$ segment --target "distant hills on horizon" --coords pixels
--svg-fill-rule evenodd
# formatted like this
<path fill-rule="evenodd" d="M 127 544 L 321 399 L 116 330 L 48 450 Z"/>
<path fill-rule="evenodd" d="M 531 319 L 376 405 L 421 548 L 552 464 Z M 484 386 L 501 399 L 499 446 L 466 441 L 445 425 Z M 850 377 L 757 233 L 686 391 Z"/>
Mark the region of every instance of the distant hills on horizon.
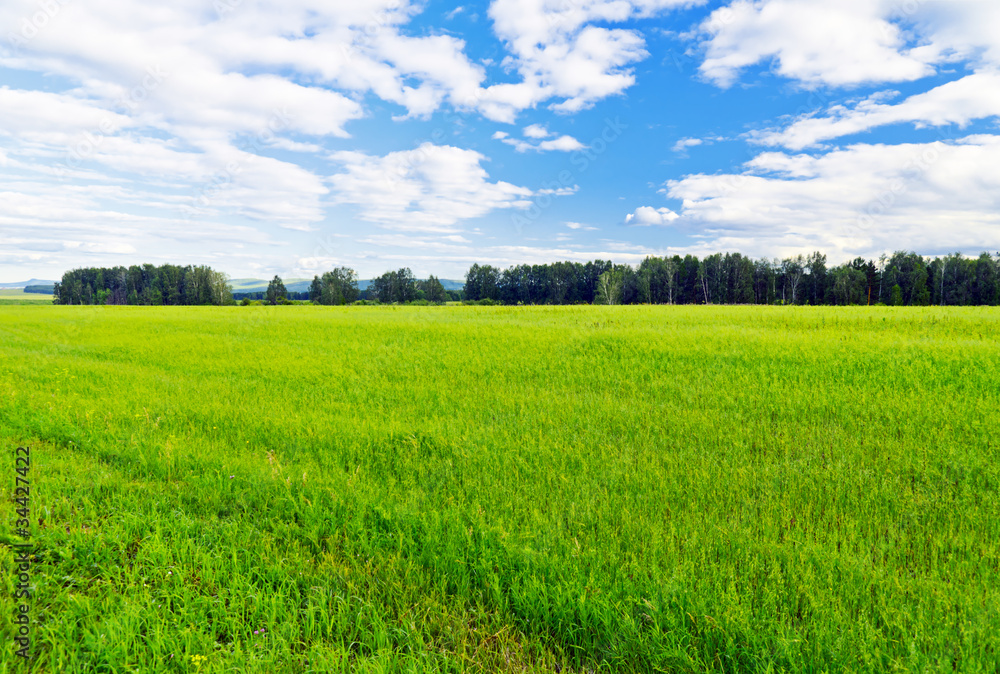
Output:
<path fill-rule="evenodd" d="M 234 293 L 249 293 L 266 292 L 269 281 L 258 279 L 230 279 L 229 284 Z M 288 292 L 308 292 L 312 279 L 291 278 L 293 279 L 283 279 L 283 284 Z M 462 290 L 465 285 L 463 281 L 444 279 L 438 279 L 446 290 Z M 358 280 L 358 290 L 366 290 L 373 281 L 369 279 Z"/>
<path fill-rule="evenodd" d="M 58 281 L 37 279 L 32 278 L 31 280 L 20 282 L 16 282 L 0 283 L 0 289 L 17 289 L 29 286 L 52 286 Z"/>
<path fill-rule="evenodd" d="M 231 279 L 229 283 L 234 293 L 244 293 L 265 292 L 269 281 L 260 279 L 245 278 L 247 279 Z M 59 281 L 32 278 L 28 281 L 0 283 L 0 289 L 18 289 L 30 286 L 52 286 Z M 292 292 L 307 292 L 313 279 L 288 279 L 283 281 L 287 291 Z M 464 281 L 444 279 L 439 279 L 446 290 L 460 290 L 464 288 Z M 371 283 L 371 279 L 358 280 L 359 290 L 366 290 Z"/>

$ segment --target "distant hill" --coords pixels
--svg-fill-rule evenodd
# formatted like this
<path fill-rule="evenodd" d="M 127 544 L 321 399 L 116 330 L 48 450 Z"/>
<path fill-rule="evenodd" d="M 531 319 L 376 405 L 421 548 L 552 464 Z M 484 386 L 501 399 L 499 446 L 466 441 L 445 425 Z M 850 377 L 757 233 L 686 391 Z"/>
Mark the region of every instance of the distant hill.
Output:
<path fill-rule="evenodd" d="M 269 281 L 258 279 L 232 279 L 229 283 L 234 293 L 245 293 L 266 292 Z M 290 292 L 307 292 L 313 279 L 283 279 L 286 290 Z M 439 279 L 446 290 L 462 290 L 464 286 L 464 281 L 444 279 Z M 357 281 L 359 290 L 366 290 L 372 282 L 371 278 Z"/>
<path fill-rule="evenodd" d="M 50 280 L 34 279 L 34 278 L 27 281 L 19 282 L 0 283 L 0 289 L 24 288 L 28 286 L 53 286 L 57 281 Z"/>
<path fill-rule="evenodd" d="M 243 293 L 266 292 L 269 280 L 253 279 L 230 279 L 229 284 L 233 292 Z M 312 279 L 283 279 L 286 290 L 290 292 L 301 292 L 308 291 L 311 283 Z"/>
<path fill-rule="evenodd" d="M 464 281 L 451 280 L 447 279 L 438 279 L 446 290 L 462 290 L 464 287 Z M 359 280 L 358 283 L 359 290 L 366 290 L 373 281 L 369 279 Z M 426 279 L 418 279 L 419 282 Z"/>

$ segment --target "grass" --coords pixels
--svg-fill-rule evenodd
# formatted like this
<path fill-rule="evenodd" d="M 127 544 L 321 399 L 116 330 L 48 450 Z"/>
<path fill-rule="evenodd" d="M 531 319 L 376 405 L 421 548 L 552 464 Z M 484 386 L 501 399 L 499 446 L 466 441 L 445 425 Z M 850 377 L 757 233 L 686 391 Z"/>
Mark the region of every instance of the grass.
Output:
<path fill-rule="evenodd" d="M 52 307 L 0 309 L 0 438 L 32 447 L 35 671 L 372 671 L 989 672 L 1000 667 L 1000 469 L 996 423 L 1000 382 L 1000 310 L 988 308 L 948 309 L 721 307 L 179 307 Z M 0 613 L 14 615 L 12 554 L 0 545 Z M 0 621 L 0 669 L 13 672 L 12 624 Z M 0 541 L 15 542 L 13 508 L 5 509 Z M 2 494 L 13 491 L 13 458 Z"/>
<path fill-rule="evenodd" d="M 0 288 L 0 306 L 14 304 L 34 304 L 38 303 L 51 304 L 54 296 L 37 293 L 25 293 L 23 288 Z"/>

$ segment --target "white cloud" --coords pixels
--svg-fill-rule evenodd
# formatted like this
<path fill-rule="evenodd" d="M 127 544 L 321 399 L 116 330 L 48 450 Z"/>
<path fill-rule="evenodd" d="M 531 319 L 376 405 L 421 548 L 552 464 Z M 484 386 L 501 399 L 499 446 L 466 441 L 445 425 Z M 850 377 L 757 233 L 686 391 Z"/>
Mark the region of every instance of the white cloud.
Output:
<path fill-rule="evenodd" d="M 721 86 L 732 86 L 742 68 L 773 58 L 777 74 L 809 84 L 850 85 L 868 82 L 893 82 L 914 80 L 933 72 L 925 59 L 907 49 L 905 37 L 899 27 L 883 18 L 890 4 L 881 0 L 842 0 L 834 4 L 823 0 L 739 0 L 717 10 L 701 25 L 708 36 L 705 59 L 700 68 L 705 76 Z"/>
<path fill-rule="evenodd" d="M 587 231 L 596 231 L 599 229 L 597 227 L 589 226 L 581 223 L 569 221 L 564 223 L 566 227 L 574 230 Z"/>
<path fill-rule="evenodd" d="M 518 112 L 550 99 L 563 99 L 548 106 L 558 112 L 572 113 L 591 106 L 597 101 L 620 93 L 634 83 L 634 75 L 629 66 L 647 57 L 644 38 L 636 31 L 592 25 L 598 23 L 614 24 L 641 17 L 648 17 L 675 7 L 702 4 L 703 0 L 592 0 L 558 3 L 541 0 L 494 0 L 489 9 L 496 35 L 503 41 L 513 56 L 508 62 L 521 74 L 522 82 L 499 84 L 487 87 L 480 97 L 479 108 L 486 116 L 496 121 L 513 122 Z"/>
<path fill-rule="evenodd" d="M 533 124 L 524 128 L 523 133 L 525 137 L 533 139 L 543 139 L 549 137 L 551 134 L 544 125 L 537 124 Z"/>
<path fill-rule="evenodd" d="M 576 139 L 566 134 L 555 139 L 544 141 L 537 146 L 538 151 L 554 151 L 569 152 L 583 149 L 585 146 Z"/>
<path fill-rule="evenodd" d="M 546 264 L 561 260 L 584 262 L 600 259 L 610 259 L 618 263 L 638 264 L 649 255 L 662 254 L 662 250 L 627 242 L 601 241 L 599 245 L 583 248 L 569 245 L 549 247 L 505 244 L 495 245 L 472 245 L 451 241 L 439 236 L 401 233 L 371 235 L 362 239 L 361 243 L 373 246 L 372 252 L 385 267 L 411 266 L 418 275 L 423 266 L 445 278 L 460 278 L 472 263 L 489 264 L 502 268 L 522 264 Z"/>
<path fill-rule="evenodd" d="M 289 229 L 308 231 L 324 217 L 328 187 L 309 169 L 263 156 L 271 149 L 310 153 L 323 150 L 319 144 L 287 136 L 348 138 L 346 124 L 365 115 L 361 101 L 368 92 L 404 107 L 407 116 L 427 115 L 448 100 L 459 106 L 473 99 L 484 76 L 483 68 L 467 61 L 462 40 L 443 35 L 405 36 L 400 30 L 418 12 L 417 5 L 406 0 L 360 0 L 348 4 L 303 0 L 205 3 L 197 0 L 180 0 L 151 10 L 130 0 L 108 0 L 99 4 L 54 2 L 44 23 L 23 34 L 22 26 L 39 12 L 38 4 L 29 0 L 0 3 L 0 34 L 4 36 L 0 67 L 44 73 L 66 88 L 60 93 L 0 88 L 4 164 L 30 173 L 55 175 L 67 182 L 87 180 L 92 189 L 124 182 L 133 190 L 158 187 L 174 191 L 170 198 L 160 197 L 170 216 L 186 214 L 201 218 L 250 218 Z"/>
<path fill-rule="evenodd" d="M 413 150 L 389 153 L 383 157 L 375 157 L 355 152 L 339 152 L 333 157 L 344 165 L 345 171 L 331 177 L 330 181 L 336 191 L 333 201 L 360 206 L 360 218 L 397 230 L 453 233 L 456 223 L 481 216 L 498 209 L 529 207 L 532 190 L 501 181 L 490 182 L 487 172 L 481 165 L 484 156 L 472 150 L 426 143 Z"/>
<path fill-rule="evenodd" d="M 737 0 L 717 10 L 700 26 L 707 38 L 704 44 L 705 58 L 700 68 L 703 75 L 723 87 L 732 85 L 744 68 L 773 59 L 776 73 L 807 85 L 851 86 L 868 83 L 913 81 L 934 73 L 937 65 L 960 59 L 973 59 L 981 65 L 1000 65 L 1000 4 L 992 0 L 916 0 L 910 4 L 892 0 L 842 0 L 835 3 L 824 0 Z"/>
<path fill-rule="evenodd" d="M 126 186 L 98 186 L 20 179 L 8 173 L 1 176 L 0 202 L 5 203 L 0 219 L 0 258 L 8 265 L 52 269 L 54 275 L 71 268 L 93 264 L 135 264 L 139 255 L 142 262 L 212 264 L 222 251 L 246 244 L 268 247 L 276 245 L 276 241 L 252 227 L 224 223 L 211 219 L 201 219 L 195 224 L 178 216 L 170 217 L 170 205 L 165 203 L 163 195 Z M 144 215 L 131 212 L 130 207 L 137 205 L 160 215 Z"/>
<path fill-rule="evenodd" d="M 506 132 L 499 131 L 493 134 L 492 138 L 514 147 L 516 151 L 522 153 L 530 151 L 540 152 L 553 151 L 570 152 L 583 149 L 587 147 L 571 136 L 565 135 L 535 143 L 510 137 Z M 524 130 L 525 136 L 532 139 L 538 139 L 545 138 L 554 134 L 539 125 L 531 125 Z"/>
<path fill-rule="evenodd" d="M 268 145 L 275 148 L 294 152 L 314 154 L 318 154 L 323 152 L 323 147 L 314 143 L 304 143 L 290 140 L 290 139 L 278 137 L 268 143 Z"/>
<path fill-rule="evenodd" d="M 669 225 L 679 218 L 678 214 L 667 208 L 656 208 L 646 206 L 637 208 L 635 212 L 625 216 L 625 224 L 636 226 L 664 226 Z"/>
<path fill-rule="evenodd" d="M 822 116 L 803 116 L 783 130 L 752 133 L 751 140 L 767 145 L 780 145 L 797 151 L 831 139 L 867 131 L 880 126 L 902 123 L 913 123 L 919 126 L 942 126 L 953 124 L 963 126 L 974 120 L 1000 116 L 1000 72 L 979 72 L 945 84 L 923 93 L 914 95 L 897 104 L 885 104 L 879 95 L 849 108 L 841 106 L 833 107 Z"/>
<path fill-rule="evenodd" d="M 681 217 L 676 224 L 704 241 L 705 249 L 739 250 L 750 255 L 770 255 L 821 250 L 838 260 L 860 255 L 869 256 L 903 247 L 929 253 L 957 250 L 973 252 L 1000 247 L 1000 136 L 978 134 L 950 143 L 883 145 L 856 145 L 817 156 L 767 152 L 748 162 L 746 173 L 725 175 L 694 175 L 666 183 L 667 196 L 682 201 Z"/>
<path fill-rule="evenodd" d="M 673 152 L 680 153 L 685 152 L 687 148 L 698 146 L 703 144 L 704 140 L 697 138 L 682 138 L 675 143 L 672 149 Z"/>

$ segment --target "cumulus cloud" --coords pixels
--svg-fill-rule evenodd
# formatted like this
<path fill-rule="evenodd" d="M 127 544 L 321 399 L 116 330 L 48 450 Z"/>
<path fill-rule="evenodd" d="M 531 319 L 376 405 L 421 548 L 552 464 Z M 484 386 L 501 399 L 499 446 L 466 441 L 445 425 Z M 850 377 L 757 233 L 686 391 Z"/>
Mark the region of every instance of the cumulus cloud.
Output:
<path fill-rule="evenodd" d="M 699 138 L 682 138 L 677 141 L 672 148 L 672 151 L 676 153 L 684 153 L 688 148 L 701 145 L 705 142 Z"/>
<path fill-rule="evenodd" d="M 515 244 L 471 244 L 453 241 L 441 236 L 395 232 L 374 234 L 361 239 L 360 243 L 370 246 L 373 255 L 383 267 L 411 266 L 418 275 L 422 267 L 445 278 L 461 278 L 472 263 L 495 265 L 501 268 L 522 264 L 547 264 L 557 260 L 584 262 L 600 259 L 610 259 L 617 263 L 637 264 L 650 255 L 662 255 L 664 250 L 630 242 L 603 240 L 591 246 L 580 247 L 567 244 L 554 246 Z"/>
<path fill-rule="evenodd" d="M 818 0 L 738 0 L 727 6 L 714 11 L 701 27 L 708 35 L 705 58 L 700 68 L 705 76 L 720 86 L 731 86 L 742 69 L 773 57 L 777 74 L 809 84 L 847 85 L 869 82 L 909 81 L 928 75 L 933 71 L 924 58 L 908 49 L 902 30 L 882 16 L 888 11 L 888 4 L 879 0 L 845 0 L 835 3 Z"/>
<path fill-rule="evenodd" d="M 897 104 L 884 103 L 882 96 L 874 96 L 852 107 L 836 106 L 819 116 L 802 116 L 784 129 L 753 133 L 749 137 L 756 142 L 767 145 L 779 145 L 794 150 L 810 147 L 831 139 L 867 131 L 882 126 L 901 123 L 912 123 L 918 126 L 943 126 L 953 124 L 963 126 L 975 120 L 1000 116 L 1000 72 L 990 71 L 976 73 L 942 85 L 923 93 L 914 95 Z"/>
<path fill-rule="evenodd" d="M 657 208 L 645 206 L 637 208 L 635 212 L 625 216 L 625 224 L 636 226 L 663 226 L 668 225 L 679 218 L 678 214 L 667 208 Z"/>
<path fill-rule="evenodd" d="M 172 205 L 160 194 L 125 185 L 109 186 L 79 185 L 17 178 L 9 174 L 2 176 L 3 188 L 0 193 L 4 208 L 0 216 L 0 260 L 13 267 L 42 267 L 63 270 L 90 264 L 134 264 L 139 254 L 144 262 L 212 264 L 222 251 L 245 245 L 275 246 L 278 242 L 254 228 L 206 219 L 199 220 L 197 228 L 172 210 Z M 187 250 L 182 260 L 176 259 L 175 250 L 192 244 L 196 247 Z M 132 212 L 132 207 L 138 207 L 148 215 Z"/>
<path fill-rule="evenodd" d="M 533 139 L 543 139 L 549 137 L 551 134 L 544 125 L 537 124 L 533 124 L 524 128 L 523 133 L 525 137 Z"/>
<path fill-rule="evenodd" d="M 869 83 L 913 81 L 934 73 L 937 65 L 961 59 L 974 59 L 981 65 L 998 65 L 1000 58 L 1000 5 L 992 0 L 924 0 L 912 3 L 900 3 L 895 0 L 844 0 L 834 3 L 823 0 L 737 0 L 713 12 L 703 24 L 705 58 L 699 69 L 704 76 L 722 87 L 732 86 L 744 68 L 773 60 L 775 73 L 806 85 L 852 86 Z"/>
<path fill-rule="evenodd" d="M 492 138 L 514 147 L 516 151 L 522 153 L 530 151 L 541 152 L 552 151 L 571 152 L 586 148 L 581 142 L 569 135 L 565 135 L 538 142 L 531 142 L 527 140 L 511 138 L 507 132 L 499 131 L 493 134 Z M 524 128 L 524 134 L 528 139 L 537 140 L 547 138 L 554 135 L 543 126 L 535 124 Z"/>
<path fill-rule="evenodd" d="M 571 113 L 590 107 L 597 101 L 621 93 L 635 82 L 630 66 L 648 56 L 642 35 L 636 31 L 594 24 L 614 24 L 641 17 L 648 17 L 672 8 L 701 4 L 704 0 L 588 0 L 584 2 L 551 3 L 544 0 L 494 0 L 489 10 L 496 34 L 512 53 L 508 62 L 521 76 L 522 82 L 498 84 L 487 87 L 480 96 L 479 107 L 486 116 L 496 121 L 513 122 L 518 112 L 550 99 L 561 99 L 548 106 L 558 112 Z"/>
<path fill-rule="evenodd" d="M 265 156 L 269 149 L 315 154 L 325 138 L 348 138 L 347 124 L 365 114 L 360 100 L 369 93 L 402 107 L 404 116 L 426 116 L 448 101 L 456 106 L 474 98 L 485 72 L 464 55 L 464 41 L 445 35 L 408 36 L 402 32 L 419 7 L 405 0 L 361 0 L 347 4 L 305 0 L 206 3 L 188 0 L 152 7 L 125 0 L 108 0 L 99 4 L 53 2 L 39 26 L 39 5 L 29 0 L 0 3 L 1 67 L 50 75 L 65 88 L 59 92 L 0 88 L 0 113 L 6 165 L 30 173 L 55 175 L 66 181 L 88 180 L 92 186 L 129 182 L 132 190 L 156 183 L 172 191 L 169 216 L 250 218 L 305 232 L 325 217 L 326 184 L 312 170 Z"/>
<path fill-rule="evenodd" d="M 927 253 L 961 250 L 975 252 L 1000 246 L 1000 135 L 974 135 L 953 142 L 889 145 L 855 145 L 818 156 L 772 152 L 763 153 L 747 163 L 746 171 L 738 174 L 694 175 L 666 183 L 665 194 L 683 203 L 678 224 L 702 239 L 707 248 L 739 250 L 756 256 L 824 250 L 837 260 L 859 255 L 872 256 L 904 246 Z"/>
<path fill-rule="evenodd" d="M 458 222 L 482 216 L 497 209 L 526 208 L 531 204 L 532 190 L 501 181 L 491 182 L 481 163 L 485 158 L 477 152 L 450 146 L 440 146 L 426 143 L 415 149 L 391 153 L 378 157 L 356 152 L 342 152 L 334 155 L 334 159 L 343 164 L 344 171 L 329 178 L 335 190 L 334 201 L 358 206 L 360 218 L 397 230 L 453 233 Z"/>

